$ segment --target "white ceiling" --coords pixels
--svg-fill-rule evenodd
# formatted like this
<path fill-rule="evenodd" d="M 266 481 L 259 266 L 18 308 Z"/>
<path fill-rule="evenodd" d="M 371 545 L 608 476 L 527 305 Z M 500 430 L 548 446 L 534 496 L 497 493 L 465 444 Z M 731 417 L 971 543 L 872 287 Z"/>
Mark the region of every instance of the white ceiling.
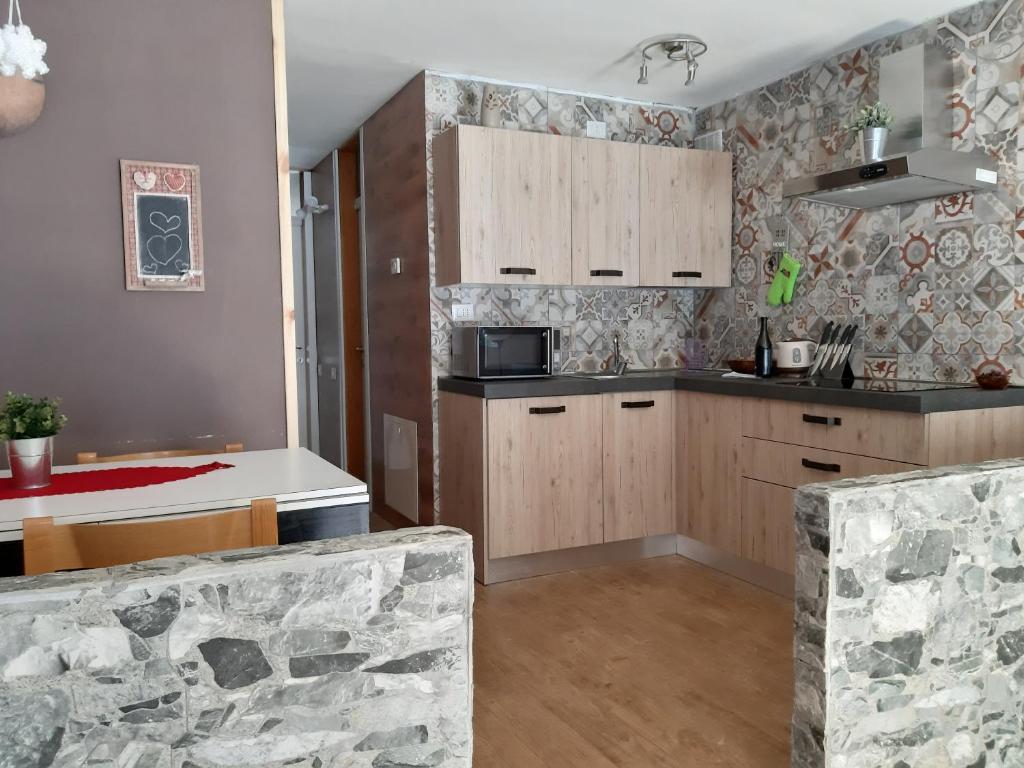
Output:
<path fill-rule="evenodd" d="M 354 133 L 357 127 L 418 71 L 431 69 L 682 106 L 706 106 L 762 85 L 829 55 L 910 27 L 964 5 L 964 0 L 712 0 L 703 4 L 665 0 L 305 0 L 285 0 L 290 131 L 293 167 L 309 167 Z M 635 45 L 643 39 L 669 32 L 688 32 L 701 36 L 709 45 L 695 84 L 684 89 L 679 72 L 652 67 L 649 86 L 637 86 L 639 57 Z"/>

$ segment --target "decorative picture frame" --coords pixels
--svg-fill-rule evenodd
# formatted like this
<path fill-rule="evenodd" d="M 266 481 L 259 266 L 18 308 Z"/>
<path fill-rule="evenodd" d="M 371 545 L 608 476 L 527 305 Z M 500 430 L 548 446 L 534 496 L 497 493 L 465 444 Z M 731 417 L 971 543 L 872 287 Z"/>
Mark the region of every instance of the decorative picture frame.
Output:
<path fill-rule="evenodd" d="M 205 291 L 199 166 L 122 159 L 120 163 L 126 290 Z"/>

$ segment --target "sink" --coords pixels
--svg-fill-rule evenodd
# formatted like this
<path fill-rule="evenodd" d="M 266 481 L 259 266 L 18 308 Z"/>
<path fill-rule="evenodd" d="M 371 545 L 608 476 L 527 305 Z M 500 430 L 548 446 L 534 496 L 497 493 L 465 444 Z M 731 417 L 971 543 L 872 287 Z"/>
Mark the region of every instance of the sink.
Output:
<path fill-rule="evenodd" d="M 607 380 L 623 378 L 651 376 L 659 376 L 674 375 L 682 369 L 672 368 L 662 368 L 660 369 L 631 369 L 620 375 L 604 372 L 582 372 L 563 374 L 566 376 L 576 378 L 582 378 L 594 380 Z"/>

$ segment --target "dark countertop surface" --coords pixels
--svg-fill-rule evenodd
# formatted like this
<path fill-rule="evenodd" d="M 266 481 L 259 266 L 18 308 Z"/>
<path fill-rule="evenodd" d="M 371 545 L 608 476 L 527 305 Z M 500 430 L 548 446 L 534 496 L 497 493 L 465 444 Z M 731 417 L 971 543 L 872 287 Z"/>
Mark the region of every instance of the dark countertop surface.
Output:
<path fill-rule="evenodd" d="M 779 378 L 763 379 L 724 377 L 722 371 L 685 371 L 668 369 L 663 371 L 634 371 L 620 377 L 603 378 L 597 375 L 566 375 L 533 379 L 484 381 L 443 377 L 438 380 L 439 390 L 490 399 L 503 399 L 529 397 L 552 397 L 621 392 L 642 392 L 674 389 L 746 397 L 757 397 L 799 402 L 926 414 L 936 412 L 975 410 L 1024 405 L 1024 388 L 1014 387 L 1001 391 L 987 391 L 974 386 L 932 384 L 944 388 L 912 391 L 885 391 L 893 382 L 855 382 L 855 388 L 847 389 L 838 384 L 812 386 L 794 385 L 792 379 Z M 924 381 L 905 384 L 928 385 Z M 860 389 L 866 385 L 880 389 Z"/>

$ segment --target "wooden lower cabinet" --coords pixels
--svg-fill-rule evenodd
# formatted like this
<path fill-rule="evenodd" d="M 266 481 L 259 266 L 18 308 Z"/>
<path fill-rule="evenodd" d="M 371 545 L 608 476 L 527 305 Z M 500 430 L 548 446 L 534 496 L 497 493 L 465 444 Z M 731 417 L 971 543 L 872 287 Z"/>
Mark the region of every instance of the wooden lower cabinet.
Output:
<path fill-rule="evenodd" d="M 790 488 L 743 477 L 740 481 L 740 504 L 739 508 L 740 536 L 740 556 L 757 563 L 788 573 L 793 573 L 795 569 L 795 522 L 793 508 L 795 491 Z"/>
<path fill-rule="evenodd" d="M 488 503 L 490 558 L 499 558 L 602 543 L 604 522 L 602 500 L 602 398 L 599 394 L 556 398 L 530 398 L 487 401 Z"/>
<path fill-rule="evenodd" d="M 674 494 L 674 423 L 673 419 L 674 391 L 643 393 L 620 393 L 603 395 L 603 467 L 604 541 L 609 542 L 675 533 Z"/>
<path fill-rule="evenodd" d="M 736 510 L 740 507 L 738 484 L 742 435 L 742 410 L 735 397 L 691 392 L 676 392 L 676 472 L 677 524 L 679 533 L 735 556 L 741 556 L 739 519 Z"/>
<path fill-rule="evenodd" d="M 584 548 L 600 544 L 616 544 L 619 559 L 627 552 L 666 554 L 673 551 L 676 528 L 674 494 L 675 392 L 652 392 L 490 400 L 447 392 L 439 395 L 441 523 L 460 527 L 473 535 L 477 578 L 485 583 L 599 562 L 601 554 Z M 558 550 L 575 550 L 571 565 Z"/>

